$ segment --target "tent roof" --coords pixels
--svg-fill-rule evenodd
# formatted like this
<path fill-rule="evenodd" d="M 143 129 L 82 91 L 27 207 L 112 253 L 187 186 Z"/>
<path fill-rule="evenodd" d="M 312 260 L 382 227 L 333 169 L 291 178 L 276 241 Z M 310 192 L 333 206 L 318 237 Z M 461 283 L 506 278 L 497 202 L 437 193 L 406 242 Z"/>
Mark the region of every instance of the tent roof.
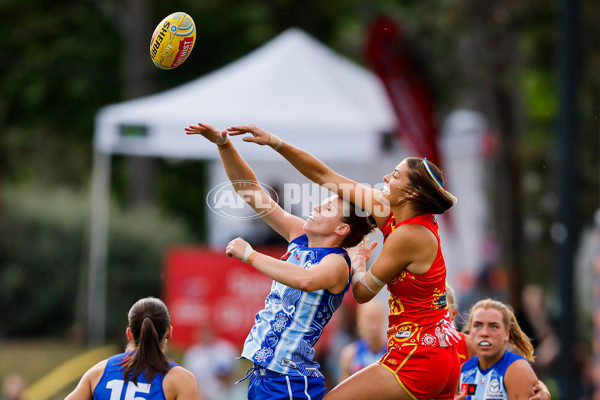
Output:
<path fill-rule="evenodd" d="M 324 159 L 353 159 L 357 161 L 372 161 L 378 157 L 380 134 L 393 128 L 393 115 L 382 85 L 374 74 L 332 51 L 299 29 L 289 29 L 248 55 L 218 70 L 188 83 L 160 93 L 102 108 L 96 116 L 95 146 L 100 152 L 184 158 L 198 158 L 213 159 L 218 157 L 213 145 L 204 140 L 185 135 L 183 127 L 202 121 L 222 129 L 232 125 L 254 123 Z M 262 159 L 277 156 L 257 146 L 241 146 L 245 157 Z M 128 136 L 122 133 L 122 126 L 144 126 L 146 134 L 139 136 Z M 196 49 L 196 57 L 200 56 L 201 49 Z"/>

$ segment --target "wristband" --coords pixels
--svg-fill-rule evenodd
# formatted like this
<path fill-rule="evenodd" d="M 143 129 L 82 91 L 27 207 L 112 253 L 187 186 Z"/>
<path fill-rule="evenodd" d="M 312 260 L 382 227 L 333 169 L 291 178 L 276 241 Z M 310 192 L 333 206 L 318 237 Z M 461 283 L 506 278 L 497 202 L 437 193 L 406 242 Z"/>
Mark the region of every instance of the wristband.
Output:
<path fill-rule="evenodd" d="M 371 293 L 377 294 L 385 284 L 385 283 L 373 275 L 370 269 L 365 273 L 363 271 L 353 274 L 351 281 L 352 288 L 358 282 L 362 283 Z M 373 281 L 375 287 L 374 288 L 367 282 L 366 277 L 367 273 Z"/>
<path fill-rule="evenodd" d="M 256 253 L 256 251 L 247 243 L 244 254 L 241 261 L 248 262 L 248 257 L 254 253 Z"/>
<path fill-rule="evenodd" d="M 228 136 L 227 134 L 223 136 L 222 135 L 219 141 L 215 142 L 218 146 L 221 146 L 227 143 L 228 141 Z"/>
<path fill-rule="evenodd" d="M 371 269 L 369 269 L 368 273 L 371 277 L 375 283 L 378 287 L 379 289 L 383 287 L 386 284 L 374 275 L 372 273 Z"/>
<path fill-rule="evenodd" d="M 259 253 L 260 252 L 255 251 L 249 255 L 247 263 L 253 266 L 253 264 L 254 260 Z"/>
<path fill-rule="evenodd" d="M 268 145 L 277 151 L 282 147 L 283 141 L 277 136 L 273 134 L 269 134 L 269 140 Z"/>
<path fill-rule="evenodd" d="M 364 280 L 365 272 L 361 271 L 362 272 L 357 272 L 352 275 L 351 282 L 351 286 L 354 287 L 357 282 L 359 282 L 363 283 Z"/>

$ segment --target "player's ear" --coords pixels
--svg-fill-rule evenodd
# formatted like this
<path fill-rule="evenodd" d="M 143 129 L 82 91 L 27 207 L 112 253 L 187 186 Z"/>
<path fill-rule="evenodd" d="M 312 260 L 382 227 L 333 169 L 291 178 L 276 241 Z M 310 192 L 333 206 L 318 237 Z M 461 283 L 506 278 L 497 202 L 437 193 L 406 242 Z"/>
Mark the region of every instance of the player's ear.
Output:
<path fill-rule="evenodd" d="M 127 327 L 126 331 L 126 335 L 129 341 L 133 341 L 133 337 L 130 327 Z"/>
<path fill-rule="evenodd" d="M 348 224 L 344 223 L 342 223 L 336 228 L 335 232 L 340 235 L 346 235 L 350 233 L 350 227 Z"/>
<path fill-rule="evenodd" d="M 170 340 L 172 337 L 173 330 L 173 326 L 171 325 L 170 325 L 166 332 L 165 337 L 166 339 Z"/>
<path fill-rule="evenodd" d="M 454 320 L 456 317 L 458 313 L 458 309 L 456 308 L 452 308 L 450 314 L 451 320 Z"/>

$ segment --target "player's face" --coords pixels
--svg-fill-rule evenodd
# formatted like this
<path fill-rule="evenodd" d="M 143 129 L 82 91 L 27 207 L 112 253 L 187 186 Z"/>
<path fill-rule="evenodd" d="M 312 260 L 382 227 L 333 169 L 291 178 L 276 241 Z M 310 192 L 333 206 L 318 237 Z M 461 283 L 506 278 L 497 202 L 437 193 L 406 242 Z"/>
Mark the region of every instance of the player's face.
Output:
<path fill-rule="evenodd" d="M 385 338 L 385 334 L 387 322 L 385 311 L 380 305 L 375 305 L 370 302 L 358 306 L 361 307 L 360 311 L 357 315 L 357 322 L 359 335 L 368 341 L 372 341 Z"/>
<path fill-rule="evenodd" d="M 502 358 L 507 343 L 509 339 L 509 330 L 505 326 L 503 320 L 502 313 L 494 308 L 478 308 L 473 312 L 470 329 L 470 335 L 473 340 L 477 354 L 481 362 L 487 364 L 482 368 L 487 368 Z"/>
<path fill-rule="evenodd" d="M 312 212 L 310 213 L 304 226 L 307 233 L 319 234 L 325 236 L 332 234 L 337 230 L 342 223 L 343 209 L 343 200 L 337 196 L 331 196 L 320 204 L 314 207 Z"/>
<path fill-rule="evenodd" d="M 385 175 L 383 179 L 386 185 L 386 187 L 381 193 L 379 200 L 383 202 L 387 202 L 393 206 L 406 197 L 406 189 L 410 182 L 408 177 L 409 167 L 407 161 L 403 160 L 400 164 L 397 165 L 391 173 Z"/>

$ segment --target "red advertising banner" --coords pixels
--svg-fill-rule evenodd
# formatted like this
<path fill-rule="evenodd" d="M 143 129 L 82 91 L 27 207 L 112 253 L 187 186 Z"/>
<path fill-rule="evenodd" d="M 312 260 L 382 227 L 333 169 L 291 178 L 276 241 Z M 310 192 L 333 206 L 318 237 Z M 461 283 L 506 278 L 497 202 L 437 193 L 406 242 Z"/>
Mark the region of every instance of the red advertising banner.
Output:
<path fill-rule="evenodd" d="M 415 156 L 426 157 L 442 168 L 442 162 L 438 148 L 438 128 L 435 118 L 435 109 L 430 88 L 425 75 L 415 53 L 410 46 L 403 33 L 396 23 L 390 19 L 383 17 L 375 19 L 370 28 L 366 46 L 366 56 L 375 73 L 379 76 L 384 85 L 397 119 L 397 133 L 399 137 L 406 139 L 407 145 L 412 148 Z"/>
<path fill-rule="evenodd" d="M 201 247 L 175 247 L 166 254 L 164 269 L 165 276 L 163 290 L 165 302 L 169 309 L 174 330 L 173 339 L 169 342 L 175 346 L 186 347 L 193 344 L 197 329 L 208 327 L 221 338 L 228 340 L 240 348 L 254 323 L 255 314 L 264 307 L 265 296 L 269 293 L 272 280 L 245 263 L 234 258 L 227 257 L 224 252 Z M 256 248 L 259 251 L 279 259 L 286 251 L 285 247 Z"/>

